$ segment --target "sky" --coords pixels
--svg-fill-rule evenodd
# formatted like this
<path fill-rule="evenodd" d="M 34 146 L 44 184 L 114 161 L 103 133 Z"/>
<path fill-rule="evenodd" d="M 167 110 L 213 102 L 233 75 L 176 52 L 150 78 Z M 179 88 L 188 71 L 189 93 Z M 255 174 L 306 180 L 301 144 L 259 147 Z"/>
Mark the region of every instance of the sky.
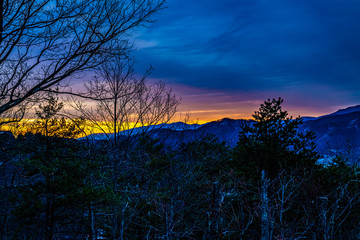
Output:
<path fill-rule="evenodd" d="M 258 109 L 260 104 L 267 99 L 282 97 L 284 101 L 284 109 L 294 116 L 317 116 L 333 112 L 340 108 L 360 104 L 360 0 L 201 0 L 167 0 L 167 7 L 155 17 L 156 21 L 136 34 L 134 44 L 137 49 L 135 53 L 138 62 L 137 67 L 140 71 L 151 64 L 154 69 L 151 79 L 164 81 L 181 98 L 180 113 L 190 113 L 192 118 L 201 121 L 210 121 L 226 117 L 235 118 L 251 118 L 251 114 Z"/>

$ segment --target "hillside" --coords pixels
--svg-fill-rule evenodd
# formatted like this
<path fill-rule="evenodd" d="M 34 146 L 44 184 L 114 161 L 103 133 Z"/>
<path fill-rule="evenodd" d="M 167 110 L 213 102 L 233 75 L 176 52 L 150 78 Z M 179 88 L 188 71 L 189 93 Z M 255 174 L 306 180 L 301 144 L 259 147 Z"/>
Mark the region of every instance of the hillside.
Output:
<path fill-rule="evenodd" d="M 300 126 L 299 130 L 303 132 L 306 131 L 313 131 L 316 135 L 315 142 L 317 146 L 317 150 L 320 154 L 327 155 L 332 155 L 337 152 L 351 154 L 353 159 L 360 156 L 360 154 L 355 153 L 360 149 L 360 105 L 343 109 L 330 114 L 318 117 L 308 117 L 304 118 L 304 123 Z M 188 125 L 184 123 L 174 123 L 151 128 L 152 137 L 159 138 L 165 145 L 174 146 L 181 142 L 189 142 L 207 135 L 212 135 L 217 137 L 220 141 L 224 141 L 231 147 L 235 146 L 237 142 L 238 134 L 244 124 L 250 124 L 254 121 L 238 119 L 240 120 L 225 118 L 220 120 L 211 122 L 201 125 Z M 140 127 L 138 130 L 132 131 L 133 134 L 141 131 Z M 123 135 L 129 135 L 129 132 L 124 132 Z M 97 140 L 102 136 L 96 135 Z"/>

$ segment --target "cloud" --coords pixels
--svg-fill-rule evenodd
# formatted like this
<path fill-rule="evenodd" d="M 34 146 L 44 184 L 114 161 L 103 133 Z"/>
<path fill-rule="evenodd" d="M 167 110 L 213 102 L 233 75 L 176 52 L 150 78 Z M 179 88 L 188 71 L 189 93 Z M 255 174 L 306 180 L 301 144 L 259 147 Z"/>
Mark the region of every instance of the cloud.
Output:
<path fill-rule="evenodd" d="M 244 92 L 257 93 L 262 96 L 266 93 L 278 93 L 288 96 L 292 102 L 302 104 L 294 96 L 306 97 L 314 102 L 328 102 L 329 107 L 336 101 L 350 104 L 360 100 L 360 2 L 356 0 L 330 0 L 325 2 L 321 0 L 275 0 L 271 1 L 261 0 L 226 0 L 222 1 L 212 0 L 183 1 L 179 0 L 169 0 L 169 6 L 160 14 L 157 22 L 138 37 L 146 47 L 141 48 L 136 54 L 141 67 L 151 63 L 155 69 L 153 77 L 160 78 L 172 83 L 182 84 L 198 89 L 219 90 L 230 95 L 234 92 Z M 330 99 L 320 99 L 326 97 Z"/>

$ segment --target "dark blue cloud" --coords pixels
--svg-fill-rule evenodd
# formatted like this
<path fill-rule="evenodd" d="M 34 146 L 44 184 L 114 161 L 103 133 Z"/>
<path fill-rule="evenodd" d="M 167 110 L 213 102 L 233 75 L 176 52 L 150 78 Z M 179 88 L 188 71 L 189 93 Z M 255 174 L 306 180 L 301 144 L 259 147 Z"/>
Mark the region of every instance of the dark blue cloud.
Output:
<path fill-rule="evenodd" d="M 322 96 L 342 96 L 332 99 L 326 99 L 331 105 L 337 101 L 352 104 L 360 99 L 360 2 L 356 0 L 293 0 L 275 0 L 271 1 L 261 0 L 200 0 L 194 1 L 168 0 L 168 6 L 158 17 L 158 21 L 136 38 L 142 41 L 136 54 L 141 66 L 152 63 L 156 70 L 152 76 L 170 81 L 200 88 L 211 89 L 233 92 L 250 91 L 254 92 L 269 91 L 283 93 L 296 90 L 305 97 L 320 101 L 319 91 L 326 91 Z"/>

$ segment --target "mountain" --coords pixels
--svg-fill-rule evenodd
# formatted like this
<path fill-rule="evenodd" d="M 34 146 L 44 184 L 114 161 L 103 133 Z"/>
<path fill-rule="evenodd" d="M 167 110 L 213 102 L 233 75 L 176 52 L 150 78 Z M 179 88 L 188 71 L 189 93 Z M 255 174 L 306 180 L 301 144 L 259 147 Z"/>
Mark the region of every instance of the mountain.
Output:
<path fill-rule="evenodd" d="M 174 122 L 176 123 L 162 124 L 154 125 L 135 128 L 119 132 L 120 137 L 121 136 L 130 136 L 144 133 L 144 132 L 153 134 L 155 132 L 160 131 L 158 130 L 168 129 L 176 131 L 179 131 L 194 130 L 199 128 L 203 125 L 197 124 L 189 124 L 181 122 Z M 86 137 L 80 138 L 79 139 L 79 140 L 83 140 L 89 138 L 93 140 L 105 140 L 110 139 L 114 137 L 114 134 L 95 133 L 97 134 L 92 134 Z"/>
<path fill-rule="evenodd" d="M 299 127 L 299 131 L 303 132 L 308 131 L 313 131 L 316 136 L 315 142 L 317 146 L 317 150 L 320 154 L 330 156 L 336 153 L 345 153 L 352 159 L 360 158 L 360 105 L 342 109 L 330 114 L 318 117 L 305 117 L 303 124 Z M 159 138 L 165 145 L 173 147 L 180 142 L 184 141 L 186 142 L 201 138 L 202 136 L 211 135 L 216 136 L 220 141 L 224 141 L 231 147 L 235 146 L 237 142 L 239 132 L 244 124 L 251 124 L 255 121 L 249 120 L 237 120 L 225 118 L 224 119 L 207 123 L 202 125 L 194 124 L 186 124 L 181 122 L 162 125 L 151 126 L 150 129 L 154 137 Z M 122 135 L 127 136 L 139 133 L 145 130 L 144 128 L 138 128 L 133 130 L 124 131 Z"/>
<path fill-rule="evenodd" d="M 197 128 L 183 131 L 179 131 L 171 129 L 161 129 L 155 133 L 155 137 L 162 139 L 164 144 L 173 146 L 181 142 L 186 142 L 195 140 L 205 136 L 210 135 L 217 137 L 219 141 L 224 141 L 231 146 L 235 146 L 238 136 L 240 130 L 244 124 L 252 124 L 253 121 L 243 120 L 237 120 L 226 118 L 216 121 L 211 122 L 204 124 Z"/>
<path fill-rule="evenodd" d="M 350 154 L 351 158 L 355 158 L 360 157 L 360 154 L 356 153 L 360 151 L 360 109 L 354 112 L 355 108 L 351 108 L 350 111 L 345 111 L 346 109 L 327 115 L 319 117 L 313 120 L 305 121 L 300 127 L 300 131 L 313 131 L 316 135 L 315 142 L 317 146 L 317 151 L 322 154 L 331 155 L 335 153 L 339 153 Z"/>
<path fill-rule="evenodd" d="M 308 131 L 313 131 L 316 136 L 315 142 L 317 146 L 317 150 L 320 154 L 330 156 L 339 153 L 347 154 L 352 159 L 360 158 L 360 105 L 344 109 L 342 109 L 330 114 L 318 117 L 305 117 L 303 124 L 299 126 L 299 131 L 303 132 Z M 224 119 L 208 123 L 201 126 L 196 129 L 186 131 L 181 133 L 172 131 L 171 129 L 167 129 L 166 134 L 162 130 L 156 134 L 161 139 L 170 139 L 163 142 L 174 144 L 176 138 L 181 136 L 181 140 L 189 141 L 194 140 L 204 135 L 211 134 L 215 136 L 221 141 L 225 141 L 228 145 L 232 147 L 236 145 L 238 134 L 244 124 L 251 124 L 254 122 L 250 120 L 237 120 L 225 118 Z"/>
<path fill-rule="evenodd" d="M 343 109 L 341 109 L 331 114 L 325 116 L 334 115 L 340 115 L 356 112 L 360 112 L 360 105 L 355 105 L 357 106 L 353 106 Z"/>

